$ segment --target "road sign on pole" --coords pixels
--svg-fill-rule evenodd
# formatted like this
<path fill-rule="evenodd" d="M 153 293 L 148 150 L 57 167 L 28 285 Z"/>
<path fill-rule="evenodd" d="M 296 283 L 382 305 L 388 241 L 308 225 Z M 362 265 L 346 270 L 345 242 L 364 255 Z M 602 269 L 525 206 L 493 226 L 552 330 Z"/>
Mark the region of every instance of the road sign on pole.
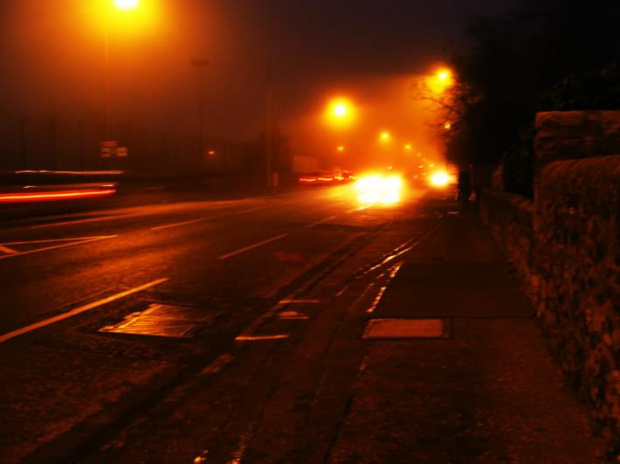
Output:
<path fill-rule="evenodd" d="M 128 155 L 128 151 L 127 147 L 119 147 L 117 141 L 101 141 L 100 144 L 101 149 L 100 150 L 101 157 L 106 158 L 116 157 L 119 158 L 126 158 Z"/>

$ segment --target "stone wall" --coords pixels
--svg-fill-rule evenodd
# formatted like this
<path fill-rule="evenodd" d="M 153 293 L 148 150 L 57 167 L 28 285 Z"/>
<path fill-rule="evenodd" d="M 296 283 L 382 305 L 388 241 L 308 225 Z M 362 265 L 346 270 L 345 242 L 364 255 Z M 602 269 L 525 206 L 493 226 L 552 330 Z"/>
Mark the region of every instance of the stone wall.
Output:
<path fill-rule="evenodd" d="M 610 456 L 620 456 L 620 285 L 619 281 L 620 257 L 618 252 L 620 187 L 620 112 L 555 112 L 538 114 L 535 148 L 538 161 L 534 202 L 493 190 L 483 190 L 480 202 L 480 213 L 522 278 L 541 325 L 570 382 L 592 406 L 594 416 L 609 444 Z"/>

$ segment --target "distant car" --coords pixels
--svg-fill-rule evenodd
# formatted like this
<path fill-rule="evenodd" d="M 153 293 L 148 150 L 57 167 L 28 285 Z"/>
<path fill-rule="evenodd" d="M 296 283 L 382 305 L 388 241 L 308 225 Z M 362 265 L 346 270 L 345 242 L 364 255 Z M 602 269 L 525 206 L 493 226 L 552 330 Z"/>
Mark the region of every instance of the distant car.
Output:
<path fill-rule="evenodd" d="M 332 185 L 343 182 L 347 182 L 356 179 L 352 172 L 348 171 L 338 171 L 336 172 L 320 172 L 304 174 L 299 176 L 298 181 L 303 184 L 312 185 Z"/>

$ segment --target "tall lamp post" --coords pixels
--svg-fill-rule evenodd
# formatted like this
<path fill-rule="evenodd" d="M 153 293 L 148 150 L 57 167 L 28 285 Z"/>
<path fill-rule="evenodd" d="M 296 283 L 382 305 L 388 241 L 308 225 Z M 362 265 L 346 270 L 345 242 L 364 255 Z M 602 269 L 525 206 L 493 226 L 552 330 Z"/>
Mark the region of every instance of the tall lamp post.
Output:
<path fill-rule="evenodd" d="M 198 88 L 199 102 L 199 125 L 200 147 L 200 153 L 202 166 L 204 171 L 206 151 L 205 142 L 205 90 L 206 70 L 209 65 L 209 60 L 201 58 L 191 60 L 190 64 L 198 73 L 198 82 L 199 90 Z"/>

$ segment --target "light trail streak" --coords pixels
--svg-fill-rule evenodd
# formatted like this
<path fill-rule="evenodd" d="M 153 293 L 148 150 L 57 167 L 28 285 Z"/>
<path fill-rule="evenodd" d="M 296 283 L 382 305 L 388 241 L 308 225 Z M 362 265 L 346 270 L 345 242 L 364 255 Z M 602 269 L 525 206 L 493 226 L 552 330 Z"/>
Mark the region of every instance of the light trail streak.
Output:
<path fill-rule="evenodd" d="M 113 195 L 117 191 L 114 189 L 99 189 L 97 190 L 62 191 L 46 193 L 13 193 L 0 195 L 0 203 L 18 203 L 41 202 L 65 200 Z"/>

